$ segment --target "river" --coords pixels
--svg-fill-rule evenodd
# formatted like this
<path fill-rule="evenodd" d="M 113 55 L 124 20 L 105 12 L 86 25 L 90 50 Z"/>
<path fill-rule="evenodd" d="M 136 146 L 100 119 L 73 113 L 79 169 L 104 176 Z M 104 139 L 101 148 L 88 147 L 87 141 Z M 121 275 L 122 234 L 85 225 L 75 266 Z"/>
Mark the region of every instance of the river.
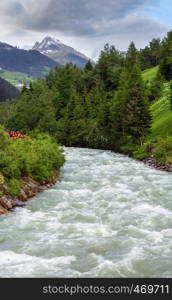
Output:
<path fill-rule="evenodd" d="M 40 194 L 22 208 L 16 208 L 14 212 L 0 217 L 0 277 L 140 277 L 172 277 L 172 174 L 152 169 L 139 162 L 125 156 L 107 151 L 73 148 L 65 148 L 66 162 L 61 171 L 60 181 L 52 188 Z"/>

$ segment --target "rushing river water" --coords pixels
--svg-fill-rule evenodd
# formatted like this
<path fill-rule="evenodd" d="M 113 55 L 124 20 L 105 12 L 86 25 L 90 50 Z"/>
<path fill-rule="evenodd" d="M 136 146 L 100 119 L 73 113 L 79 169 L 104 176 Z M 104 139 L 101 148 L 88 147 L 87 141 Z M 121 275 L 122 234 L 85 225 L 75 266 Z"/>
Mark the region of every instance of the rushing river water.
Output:
<path fill-rule="evenodd" d="M 40 194 L 22 208 L 18 208 L 8 215 L 0 216 L 0 277 L 172 277 L 172 175 L 168 173 L 157 171 L 125 156 L 106 151 L 84 149 L 66 148 L 66 162 L 61 172 L 60 182 L 51 189 Z"/>

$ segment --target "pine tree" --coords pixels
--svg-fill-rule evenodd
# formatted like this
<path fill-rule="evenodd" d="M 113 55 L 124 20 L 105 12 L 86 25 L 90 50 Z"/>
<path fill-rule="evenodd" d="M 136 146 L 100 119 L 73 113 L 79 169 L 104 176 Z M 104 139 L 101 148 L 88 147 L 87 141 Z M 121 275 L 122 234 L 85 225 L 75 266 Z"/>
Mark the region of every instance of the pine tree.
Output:
<path fill-rule="evenodd" d="M 116 89 L 119 83 L 119 81 L 121 70 L 123 66 L 124 60 L 123 54 L 118 51 L 114 46 L 109 46 L 109 44 L 106 44 L 103 51 L 102 51 L 95 69 L 101 80 L 103 88 L 107 91 L 114 90 Z"/>
<path fill-rule="evenodd" d="M 114 150 L 119 151 L 120 148 L 124 141 L 124 135 L 125 137 L 124 129 L 125 109 L 125 104 L 127 93 L 128 87 L 128 83 L 127 78 L 128 80 L 128 75 L 126 70 L 125 68 L 121 74 L 121 75 L 119 87 L 117 92 L 115 92 L 112 101 L 110 111 L 110 129 L 111 143 Z"/>
<path fill-rule="evenodd" d="M 150 129 L 150 120 L 151 122 L 150 114 L 143 82 L 142 79 L 141 72 L 138 64 L 136 63 L 133 68 L 132 72 L 129 77 L 127 90 L 125 102 L 125 107 L 124 111 L 125 113 L 125 117 L 123 123 L 123 129 L 126 136 L 130 136 L 131 137 L 134 144 L 138 144 L 142 143 Z"/>
<path fill-rule="evenodd" d="M 129 74 L 132 71 L 133 67 L 138 61 L 138 52 L 135 46 L 134 42 L 131 42 L 129 46 L 126 58 L 126 68 Z"/>
<path fill-rule="evenodd" d="M 172 78 L 172 31 L 168 32 L 167 38 L 164 40 L 163 47 L 164 48 L 162 54 L 162 58 L 160 66 L 160 71 L 162 75 L 163 75 L 166 80 L 171 80 Z"/>
<path fill-rule="evenodd" d="M 111 127 L 114 132 L 114 137 L 116 141 L 116 147 L 118 147 L 122 150 L 127 152 L 131 150 L 137 144 L 141 144 L 149 130 L 150 126 L 150 115 L 147 101 L 146 96 L 145 87 L 142 80 L 141 72 L 138 61 L 137 52 L 134 43 L 131 43 L 127 54 L 126 63 L 126 67 L 122 74 L 118 91 L 115 95 L 114 99 L 114 103 L 111 109 Z"/>
<path fill-rule="evenodd" d="M 93 70 L 93 66 L 90 59 L 89 61 L 88 59 L 88 61 L 85 66 L 84 71 L 87 72 L 92 71 Z"/>

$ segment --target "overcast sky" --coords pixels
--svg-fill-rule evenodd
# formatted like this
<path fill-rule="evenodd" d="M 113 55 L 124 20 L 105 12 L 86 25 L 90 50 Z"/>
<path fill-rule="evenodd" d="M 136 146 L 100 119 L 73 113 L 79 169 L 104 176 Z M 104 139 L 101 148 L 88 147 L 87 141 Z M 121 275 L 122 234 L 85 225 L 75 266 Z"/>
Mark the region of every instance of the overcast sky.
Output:
<path fill-rule="evenodd" d="M 15 45 L 22 47 L 31 46 L 37 41 L 41 41 L 44 36 L 48 34 L 77 49 L 94 59 L 97 57 L 100 51 L 107 42 L 114 45 L 121 50 L 126 50 L 129 43 L 133 40 L 138 48 L 142 48 L 154 37 L 158 37 L 162 38 L 172 26 L 172 0 L 0 0 L 0 41 Z"/>

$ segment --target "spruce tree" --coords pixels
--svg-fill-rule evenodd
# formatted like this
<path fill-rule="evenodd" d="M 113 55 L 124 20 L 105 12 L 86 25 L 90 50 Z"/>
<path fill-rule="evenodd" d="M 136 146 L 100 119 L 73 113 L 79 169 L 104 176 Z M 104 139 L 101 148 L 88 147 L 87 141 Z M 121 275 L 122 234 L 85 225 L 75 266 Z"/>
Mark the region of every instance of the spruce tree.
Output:
<path fill-rule="evenodd" d="M 166 80 L 171 80 L 172 78 L 172 31 L 169 31 L 167 37 L 164 41 L 163 45 L 162 58 L 160 66 L 160 71 L 162 75 L 163 75 Z"/>
<path fill-rule="evenodd" d="M 131 73 L 129 77 L 128 78 L 128 85 L 126 95 L 124 113 L 125 111 L 125 116 L 123 122 L 123 128 L 125 135 L 126 136 L 131 137 L 132 141 L 132 143 L 137 144 L 141 144 L 149 131 L 150 127 L 150 123 L 151 119 L 144 86 L 142 79 L 141 72 L 139 65 L 136 62 Z"/>
<path fill-rule="evenodd" d="M 84 71 L 88 72 L 93 70 L 93 66 L 90 59 L 89 61 L 88 59 L 88 61 L 85 66 Z"/>
<path fill-rule="evenodd" d="M 128 50 L 126 61 L 126 67 L 122 74 L 118 91 L 115 95 L 114 99 L 114 103 L 111 109 L 111 127 L 114 132 L 114 137 L 116 140 L 117 146 L 122 150 L 127 152 L 133 149 L 136 144 L 141 144 L 149 130 L 151 121 L 144 84 L 142 80 L 141 72 L 138 61 L 137 51 L 135 47 L 134 43 L 131 43 Z"/>
<path fill-rule="evenodd" d="M 134 66 L 137 61 L 138 63 L 138 52 L 135 46 L 134 42 L 131 42 L 128 49 L 126 59 L 126 68 L 129 74 L 132 71 L 133 67 Z"/>

